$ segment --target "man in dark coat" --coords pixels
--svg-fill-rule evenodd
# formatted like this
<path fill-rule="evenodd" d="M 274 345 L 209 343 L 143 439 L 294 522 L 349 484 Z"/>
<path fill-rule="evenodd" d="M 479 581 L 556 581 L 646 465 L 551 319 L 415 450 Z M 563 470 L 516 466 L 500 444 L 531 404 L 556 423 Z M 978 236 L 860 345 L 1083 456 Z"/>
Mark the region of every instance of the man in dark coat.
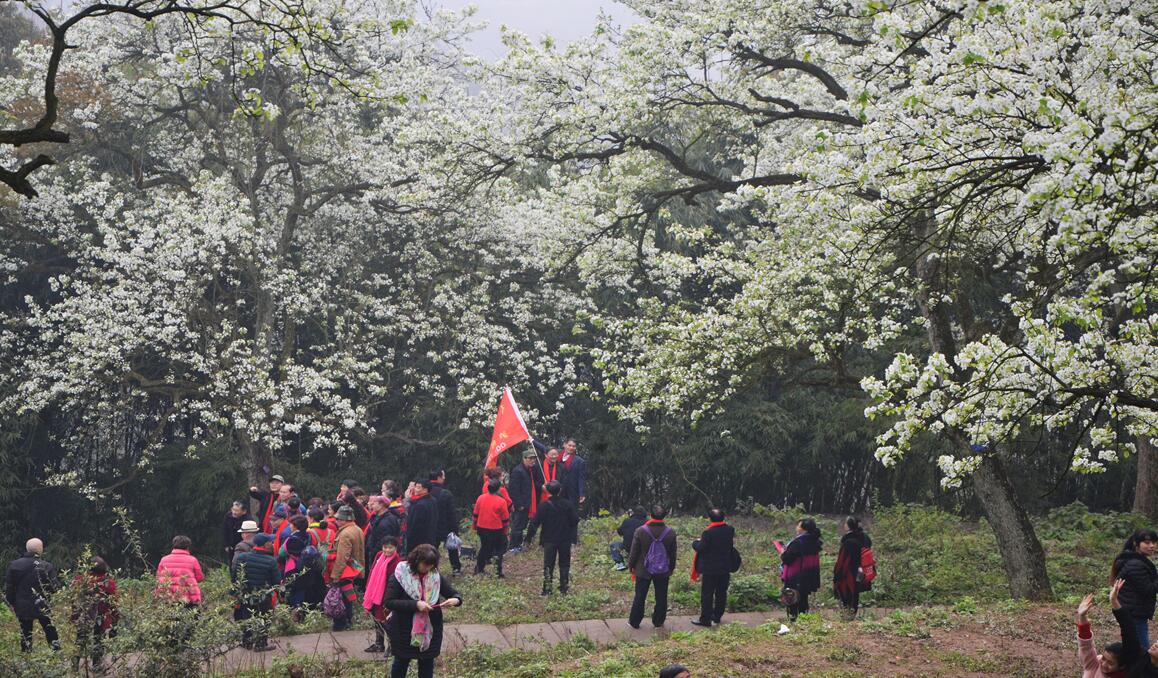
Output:
<path fill-rule="evenodd" d="M 430 473 L 430 491 L 438 506 L 439 514 L 438 546 L 445 542 L 448 535 L 452 533 L 457 535 L 459 528 L 459 520 L 453 494 L 445 486 L 446 476 L 444 470 L 439 469 Z M 454 575 L 461 574 L 461 565 L 459 549 L 453 549 L 448 548 L 447 553 Z"/>
<path fill-rule="evenodd" d="M 234 501 L 229 511 L 225 516 L 223 522 L 222 533 L 227 562 L 232 561 L 236 544 L 242 540 L 240 529 L 244 522 L 253 520 L 243 501 Z"/>
<path fill-rule="evenodd" d="M 46 640 L 55 651 L 60 649 L 59 636 L 49 617 L 48 596 L 61 588 L 56 567 L 42 557 L 44 547 L 41 539 L 33 538 L 27 541 L 25 554 L 11 563 L 7 571 L 5 581 L 5 599 L 19 621 L 21 632 L 21 649 L 28 652 L 31 648 L 34 623 L 39 622 L 45 634 Z"/>
<path fill-rule="evenodd" d="M 260 490 L 255 486 L 249 487 L 249 495 L 258 503 L 257 522 L 265 533 L 269 533 L 271 529 L 270 520 L 277 503 L 282 487 L 285 482 L 281 475 L 272 475 L 269 481 L 269 491 Z"/>
<path fill-rule="evenodd" d="M 543 587 L 541 595 L 550 595 L 552 591 L 554 571 L 557 557 L 560 576 L 559 581 L 559 592 L 565 595 L 569 587 L 569 575 L 571 559 L 571 546 L 574 540 L 579 521 L 578 513 L 570 501 L 560 496 L 562 488 L 558 481 L 552 480 L 547 483 L 545 489 L 550 497 L 539 508 L 532 524 L 541 527 L 540 542 L 544 550 L 543 563 Z"/>
<path fill-rule="evenodd" d="M 713 508 L 709 513 L 710 523 L 699 539 L 693 542 L 693 549 L 696 553 L 693 569 L 693 578 L 702 576 L 701 597 L 701 610 L 699 618 L 691 621 L 693 625 L 710 626 L 714 623 L 719 624 L 725 610 L 731 574 L 735 529 L 725 523 L 725 514 L 721 509 Z"/>
<path fill-rule="evenodd" d="M 675 532 L 664 523 L 668 509 L 656 504 L 651 511 L 651 519 L 638 529 L 633 537 L 632 544 L 628 559 L 628 566 L 635 578 L 635 593 L 628 622 L 633 628 L 638 628 L 642 619 L 649 588 L 655 587 L 655 605 L 652 616 L 652 623 L 657 628 L 662 627 L 666 619 L 668 587 L 671 573 L 676 569 L 677 541 Z M 649 571 L 647 561 L 651 545 L 657 541 L 661 543 L 667 555 L 666 572 Z"/>
<path fill-rule="evenodd" d="M 564 469 L 562 480 L 564 495 L 579 507 L 585 503 L 586 497 L 585 485 L 586 475 L 586 461 L 577 454 L 577 442 L 572 438 L 568 438 L 563 445 L 563 451 L 560 460 Z"/>
<path fill-rule="evenodd" d="M 625 561 L 625 555 L 630 552 L 632 541 L 635 531 L 647 521 L 646 509 L 642 506 L 635 506 L 630 515 L 625 518 L 617 529 L 620 539 L 612 542 L 609 546 L 610 556 L 615 563 L 614 570 L 619 571 L 628 570 Z"/>
<path fill-rule="evenodd" d="M 427 479 L 416 479 L 413 483 L 410 506 L 406 514 L 406 520 L 404 530 L 406 543 L 405 552 L 408 553 L 420 544 L 428 544 L 437 549 L 440 521 L 437 500 L 429 492 L 431 482 Z"/>
<path fill-rule="evenodd" d="M 533 448 L 523 452 L 523 459 L 521 464 L 512 469 L 508 486 L 508 492 L 513 503 L 513 509 L 511 521 L 511 552 L 521 552 L 524 541 L 524 534 L 529 522 L 536 515 L 544 481 L 541 469 L 539 468 L 537 455 Z M 526 536 L 526 543 L 533 543 L 535 529 L 532 525 Z"/>
<path fill-rule="evenodd" d="M 259 619 L 244 625 L 242 646 L 257 651 L 274 649 L 268 645 L 268 616 L 273 606 L 272 589 L 281 582 L 279 565 L 272 551 L 273 536 L 266 534 L 257 534 L 252 538 L 252 550 L 238 554 L 231 565 L 230 574 L 237 600 L 234 615 L 235 621 L 246 622 L 255 617 Z"/>

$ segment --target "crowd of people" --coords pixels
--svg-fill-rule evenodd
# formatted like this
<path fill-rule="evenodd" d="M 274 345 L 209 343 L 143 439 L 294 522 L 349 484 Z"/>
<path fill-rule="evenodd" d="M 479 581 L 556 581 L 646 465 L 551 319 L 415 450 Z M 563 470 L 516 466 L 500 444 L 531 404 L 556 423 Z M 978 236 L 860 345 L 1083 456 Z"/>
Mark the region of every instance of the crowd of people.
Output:
<path fill-rule="evenodd" d="M 446 473 L 437 469 L 403 487 L 392 479 L 382 482 L 378 494 L 370 494 L 353 479 L 343 480 L 332 501 L 316 497 L 303 501 L 296 488 L 281 475 L 272 475 L 265 488 L 248 488 L 256 510 L 252 515 L 246 501 L 234 501 L 223 520 L 222 534 L 234 598 L 234 619 L 242 623 L 242 646 L 255 651 L 268 650 L 268 618 L 275 605 L 285 603 L 299 621 L 307 610 L 318 609 L 331 618 L 335 632 L 352 627 L 358 603 L 374 625 L 374 639 L 366 652 L 392 655 L 391 677 L 404 678 L 413 661 L 420 677 L 432 676 L 443 638 L 443 610 L 463 604 L 452 578 L 462 574 L 462 543 L 457 502 L 445 485 Z M 569 593 L 572 550 L 578 542 L 579 508 L 585 501 L 586 466 L 571 439 L 560 450 L 536 444 L 508 474 L 498 467 L 486 469 L 470 520 L 479 540 L 473 573 L 482 576 L 493 561 L 497 578 L 504 578 L 504 556 L 540 546 L 542 554 L 542 596 Z M 1158 642 L 1150 645 L 1149 628 L 1158 596 L 1158 569 L 1151 560 L 1158 550 L 1158 532 L 1139 529 L 1127 541 L 1112 567 L 1110 604 L 1122 638 L 1096 652 L 1088 616 L 1095 594 L 1087 595 L 1076 611 L 1083 678 L 1158 676 Z M 668 585 L 677 568 L 678 538 L 666 522 L 667 508 L 657 504 L 648 509 L 638 505 L 624 518 L 608 548 L 614 570 L 630 572 L 635 588 L 627 624 L 640 629 L 649 596 L 654 597 L 650 623 L 659 628 L 666 623 Z M 4 596 L 19 622 L 22 650 L 30 650 L 38 623 L 52 649 L 60 650 L 60 638 L 51 618 L 50 599 L 62 586 L 57 568 L 45 558 L 43 541 L 29 538 L 24 555 L 8 565 Z M 690 623 L 707 627 L 723 622 L 731 576 L 740 569 L 743 558 L 735 546 L 735 531 L 720 508 L 712 508 L 701 536 L 692 542 L 691 580 L 700 582 L 700 612 Z M 117 631 L 117 583 L 104 560 L 96 555 L 72 581 L 79 592 L 70 614 L 78 648 L 98 667 L 104 655 L 104 641 Z M 789 543 L 773 542 L 780 559 L 781 598 L 791 619 L 810 611 L 809 597 L 821 588 L 822 535 L 814 518 L 800 519 Z M 870 589 L 877 572 L 871 541 L 856 516 L 845 519 L 832 577 L 834 593 L 848 619 L 857 615 L 861 593 Z M 156 595 L 195 612 L 202 603 L 201 583 L 205 576 L 188 536 L 178 535 L 156 569 Z M 685 666 L 665 666 L 660 676 L 690 677 Z M 440 574 L 443 548 L 453 576 Z"/>

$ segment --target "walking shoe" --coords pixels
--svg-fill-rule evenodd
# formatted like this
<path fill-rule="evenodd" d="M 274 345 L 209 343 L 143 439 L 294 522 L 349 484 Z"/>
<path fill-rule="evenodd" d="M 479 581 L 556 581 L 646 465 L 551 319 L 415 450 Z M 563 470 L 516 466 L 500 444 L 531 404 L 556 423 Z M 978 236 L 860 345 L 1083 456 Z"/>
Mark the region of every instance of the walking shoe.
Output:
<path fill-rule="evenodd" d="M 462 570 L 460 569 L 455 569 L 451 571 L 454 576 L 461 576 L 462 574 Z"/>
<path fill-rule="evenodd" d="M 711 627 L 713 622 L 709 621 L 704 621 L 698 618 L 693 618 L 690 622 L 692 625 L 704 627 Z"/>
<path fill-rule="evenodd" d="M 252 651 L 259 652 L 265 652 L 275 650 L 274 646 L 267 644 L 263 644 L 254 647 Z"/>
<path fill-rule="evenodd" d="M 633 623 L 629 621 L 628 620 L 628 625 L 632 628 L 637 630 L 640 628 L 640 624 Z"/>
<path fill-rule="evenodd" d="M 363 652 L 370 653 L 379 653 L 384 651 L 385 649 L 384 645 L 376 643 L 369 645 Z"/>
<path fill-rule="evenodd" d="M 520 547 L 516 547 L 509 549 L 508 553 L 511 554 L 517 554 L 523 552 L 523 549 Z"/>
<path fill-rule="evenodd" d="M 614 567 L 615 572 L 616 571 L 625 571 L 628 569 L 625 563 L 617 563 Z"/>

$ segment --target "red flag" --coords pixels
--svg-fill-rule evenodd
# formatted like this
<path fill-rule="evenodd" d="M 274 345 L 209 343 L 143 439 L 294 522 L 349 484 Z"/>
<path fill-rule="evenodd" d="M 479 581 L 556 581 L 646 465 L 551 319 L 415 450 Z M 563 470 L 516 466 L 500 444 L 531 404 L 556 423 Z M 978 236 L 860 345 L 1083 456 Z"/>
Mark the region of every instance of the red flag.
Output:
<path fill-rule="evenodd" d="M 502 452 L 519 443 L 531 438 L 509 388 L 504 388 L 495 422 L 491 443 L 487 455 L 485 468 L 490 468 L 497 465 L 497 458 Z"/>

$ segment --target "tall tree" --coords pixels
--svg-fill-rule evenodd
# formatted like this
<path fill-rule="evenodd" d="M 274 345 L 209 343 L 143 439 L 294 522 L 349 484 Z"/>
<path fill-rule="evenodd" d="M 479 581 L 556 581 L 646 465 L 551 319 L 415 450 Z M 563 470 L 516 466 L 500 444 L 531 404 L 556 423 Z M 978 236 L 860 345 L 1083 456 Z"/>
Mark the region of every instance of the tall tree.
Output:
<path fill-rule="evenodd" d="M 803 348 L 836 379 L 860 376 L 875 404 L 867 412 L 896 422 L 878 440 L 877 459 L 894 465 L 923 431 L 944 439 L 939 465 L 950 487 L 970 478 L 998 539 L 1014 596 L 1040 599 L 1051 595 L 1040 545 L 1008 475 L 1026 441 L 1050 430 L 1068 430 L 1074 448 L 1046 451 L 1067 456 L 1078 472 L 1096 472 L 1132 449 L 1131 435 L 1158 435 L 1153 266 L 1158 252 L 1149 150 L 1154 142 L 1152 4 L 1059 0 L 1054 2 L 846 3 L 806 0 L 766 6 L 746 0 L 706 3 L 640 0 L 629 4 L 649 21 L 621 33 L 601 26 L 598 39 L 561 51 L 519 42 L 495 87 L 516 89 L 526 105 L 511 117 L 513 152 L 491 163 L 505 171 L 525 159 L 559 165 L 551 209 L 538 197 L 527 210 L 575 217 L 584 201 L 598 208 L 583 216 L 572 244 L 616 240 L 604 248 L 651 274 L 625 284 L 646 291 L 634 317 L 611 324 L 603 357 L 607 391 L 629 419 L 657 409 L 698 419 L 761 371 L 799 366 L 792 353 Z M 923 351 L 900 351 L 880 378 L 847 369 L 850 349 L 890 347 L 914 324 L 927 335 Z M 737 217 L 728 227 L 694 218 L 671 218 L 677 204 L 713 204 Z M 691 256 L 663 247 L 660 226 L 696 245 Z M 689 285 L 712 293 L 688 297 Z"/>

